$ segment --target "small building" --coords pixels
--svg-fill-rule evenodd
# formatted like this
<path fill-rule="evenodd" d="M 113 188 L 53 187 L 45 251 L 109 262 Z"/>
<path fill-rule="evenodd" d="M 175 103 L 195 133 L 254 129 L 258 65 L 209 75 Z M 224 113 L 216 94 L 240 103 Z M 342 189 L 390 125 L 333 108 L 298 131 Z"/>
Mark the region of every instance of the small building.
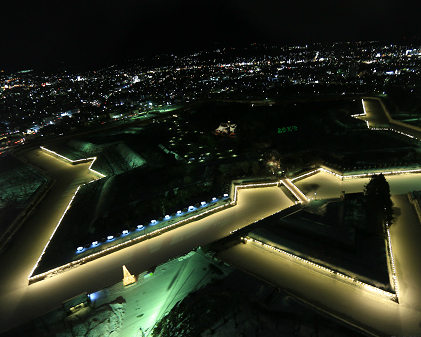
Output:
<path fill-rule="evenodd" d="M 69 315 L 73 314 L 83 308 L 89 307 L 91 302 L 90 298 L 86 292 L 83 293 L 72 298 L 66 301 L 62 304 L 63 309 L 67 315 Z"/>
<path fill-rule="evenodd" d="M 230 123 L 230 121 L 226 122 L 228 123 L 221 123 L 220 125 L 215 131 L 216 134 L 227 135 L 231 136 L 235 136 L 237 125 L 235 124 Z"/>

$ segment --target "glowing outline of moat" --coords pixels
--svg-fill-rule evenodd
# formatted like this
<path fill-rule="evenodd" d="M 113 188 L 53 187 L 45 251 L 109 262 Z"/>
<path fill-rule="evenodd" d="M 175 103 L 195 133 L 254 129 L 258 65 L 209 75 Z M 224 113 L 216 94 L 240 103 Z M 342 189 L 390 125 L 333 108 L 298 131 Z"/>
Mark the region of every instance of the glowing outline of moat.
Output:
<path fill-rule="evenodd" d="M 47 276 L 76 266 L 85 263 L 129 246 L 159 234 L 181 224 L 220 210 L 229 206 L 235 206 L 237 202 L 238 188 L 278 186 L 283 183 L 281 179 L 280 181 L 268 183 L 248 184 L 234 185 L 234 199 L 225 204 L 192 216 L 151 232 L 107 248 L 99 252 L 94 253 L 82 258 L 52 269 L 46 272 L 33 276 L 33 274 L 36 269 L 50 242 L 71 205 L 80 188 L 85 184 L 79 185 L 49 239 L 31 272 L 28 277 L 29 284 L 42 280 Z M 361 286 L 368 290 L 384 296 L 398 303 L 399 303 L 399 289 L 389 228 L 386 226 L 387 239 L 386 244 L 390 260 L 390 265 L 392 272 L 393 286 L 395 294 L 371 285 L 357 280 L 351 277 L 333 270 L 290 253 L 278 248 L 248 237 L 242 238 L 247 242 L 251 242 L 258 243 L 262 246 L 278 252 L 290 257 L 298 261 L 316 268 L 329 274 L 338 276 L 348 284 Z M 390 175 L 397 175 L 409 173 L 420 173 L 421 169 L 387 171 L 383 172 L 374 172 L 350 175 L 341 175 L 325 168 L 321 167 L 319 168 L 288 180 L 297 190 L 304 195 L 292 182 L 321 172 L 325 172 L 342 179 L 347 178 L 366 178 L 377 174 Z M 40 148 L 73 164 L 85 162 L 92 160 L 89 170 L 102 178 L 107 176 L 91 168 L 97 158 L 92 157 L 76 160 L 72 160 L 51 150 L 41 146 Z M 367 127 L 371 130 L 383 130 L 394 131 L 405 136 L 415 138 L 414 136 L 389 128 L 370 128 L 369 122 L 366 121 Z M 301 203 L 309 201 L 307 197 L 304 201 L 288 186 L 284 184 L 298 200 Z M 364 114 L 352 115 L 352 117 L 357 118 L 367 115 L 364 103 L 364 99 L 362 99 Z M 272 213 L 275 214 L 288 208 Z"/>
<path fill-rule="evenodd" d="M 244 184 L 234 186 L 234 199 L 225 204 L 192 216 L 151 232 L 112 246 L 105 249 L 99 252 L 93 253 L 82 258 L 52 269 L 40 274 L 32 275 L 36 269 L 50 242 L 66 214 L 79 190 L 82 185 L 78 186 L 67 207 L 49 239 L 28 278 L 29 283 L 37 282 L 48 276 L 96 259 L 132 245 L 159 234 L 172 228 L 188 222 L 202 216 L 219 211 L 228 206 L 235 206 L 237 202 L 238 192 L 238 188 L 254 188 L 274 186 L 280 186 L 282 181 L 268 183 Z M 341 277 L 341 281 L 348 281 L 349 284 L 362 286 L 371 291 L 384 296 L 389 299 L 398 302 L 399 293 L 389 230 L 387 227 L 387 233 L 388 237 L 387 244 L 387 248 L 390 255 L 391 268 L 393 272 L 392 277 L 395 294 L 386 291 L 355 279 L 344 274 L 340 273 L 318 264 L 264 243 L 261 243 L 262 246 L 282 253 L 299 261 L 323 271 L 331 275 L 335 275 Z M 287 179 L 298 191 L 300 190 L 291 182 L 298 179 L 318 173 L 322 171 L 340 178 L 348 177 L 323 168 L 319 168 L 292 179 Z M 96 158 L 88 158 L 74 161 L 41 146 L 41 148 L 72 163 L 79 163 L 91 160 L 95 161 Z M 421 169 L 415 170 L 396 171 L 384 172 L 384 174 L 402 174 L 416 172 L 421 172 Z M 356 175 L 357 178 L 365 178 L 370 175 L 382 173 L 383 172 L 373 173 L 361 175 Z M 301 204 L 303 201 L 294 192 L 293 194 Z M 91 169 L 93 163 L 91 163 L 89 169 L 100 175 L 105 176 L 98 172 Z M 259 241 L 248 238 L 244 238 L 248 243 L 251 239 L 254 243 Z M 272 214 L 275 214 L 288 208 L 285 208 Z M 292 192 L 288 186 L 283 184 Z"/>

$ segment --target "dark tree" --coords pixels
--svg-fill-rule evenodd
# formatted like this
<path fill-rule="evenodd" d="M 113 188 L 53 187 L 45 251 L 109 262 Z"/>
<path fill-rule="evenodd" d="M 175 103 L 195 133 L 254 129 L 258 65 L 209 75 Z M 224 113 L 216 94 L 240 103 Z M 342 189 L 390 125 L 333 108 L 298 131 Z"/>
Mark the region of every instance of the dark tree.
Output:
<path fill-rule="evenodd" d="M 389 184 L 382 174 L 372 176 L 371 180 L 365 185 L 364 189 L 365 201 L 366 203 L 367 227 L 376 233 L 382 233 L 384 225 L 388 224 L 390 226 L 393 221 L 393 208 L 392 210 L 393 203 L 391 199 Z"/>

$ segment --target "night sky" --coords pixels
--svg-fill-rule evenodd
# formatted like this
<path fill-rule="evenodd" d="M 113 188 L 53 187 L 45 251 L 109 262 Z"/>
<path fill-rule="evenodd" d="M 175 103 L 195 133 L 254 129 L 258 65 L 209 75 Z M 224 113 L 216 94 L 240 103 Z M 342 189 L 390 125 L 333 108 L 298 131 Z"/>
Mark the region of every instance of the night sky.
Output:
<path fill-rule="evenodd" d="M 0 17 L 2 30 L 0 44 L 0 69 L 20 69 L 53 67 L 63 62 L 95 68 L 114 62 L 162 53 L 182 55 L 193 51 L 226 46 L 243 46 L 254 42 L 278 45 L 293 44 L 301 45 L 316 42 L 372 40 L 389 40 L 394 43 L 420 35 L 421 26 L 417 9 L 407 1 L 356 0 L 351 1 L 311 0 L 272 1 L 264 0 L 197 0 L 163 0 L 77 1 L 18 1 L 1 4 Z"/>

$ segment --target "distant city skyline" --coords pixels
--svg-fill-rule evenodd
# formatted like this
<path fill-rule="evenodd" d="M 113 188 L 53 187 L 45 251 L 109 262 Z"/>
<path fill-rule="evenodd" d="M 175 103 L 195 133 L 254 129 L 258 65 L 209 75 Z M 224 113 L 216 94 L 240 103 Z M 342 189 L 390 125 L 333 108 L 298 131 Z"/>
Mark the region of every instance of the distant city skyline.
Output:
<path fill-rule="evenodd" d="M 20 1 L 4 5 L 0 14 L 3 29 L 0 58 L 0 69 L 49 68 L 64 64 L 95 68 L 115 62 L 163 53 L 184 54 L 200 50 L 229 46 L 243 46 L 254 42 L 278 45 L 289 45 L 319 42 L 375 40 L 402 41 L 419 36 L 418 20 L 415 11 L 403 1 L 369 1 L 335 2 L 326 0 L 317 2 L 301 0 L 287 3 L 268 1 L 244 1 L 234 0 L 227 2 L 219 0 L 199 2 L 188 0 L 175 1 L 163 0 L 146 2 L 129 0 L 122 4 L 112 1 L 67 3 L 45 2 L 28 5 Z"/>

